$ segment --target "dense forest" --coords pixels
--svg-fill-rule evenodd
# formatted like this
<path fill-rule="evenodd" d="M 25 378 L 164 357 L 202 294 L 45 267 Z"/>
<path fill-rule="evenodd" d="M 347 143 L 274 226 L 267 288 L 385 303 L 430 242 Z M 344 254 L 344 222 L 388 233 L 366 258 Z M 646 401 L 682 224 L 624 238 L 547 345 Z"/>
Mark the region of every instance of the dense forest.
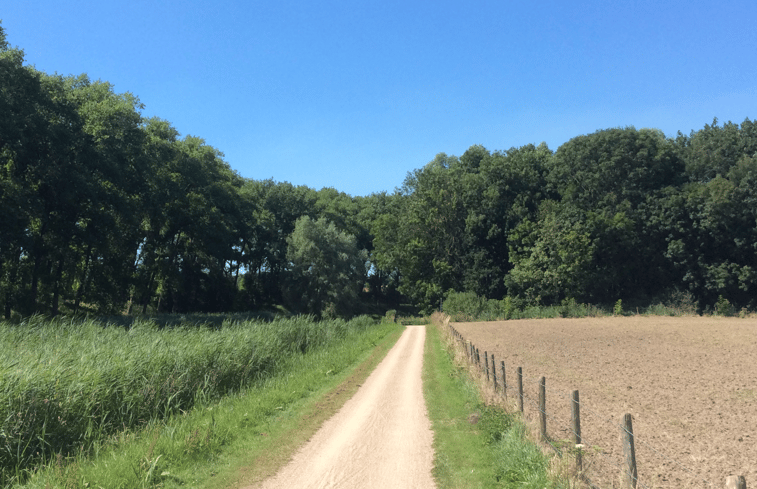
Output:
<path fill-rule="evenodd" d="M 351 196 L 331 188 L 317 190 L 284 182 L 241 178 L 223 158 L 223 154 L 198 137 L 183 136 L 166 120 L 142 117 L 140 100 L 130 93 L 115 93 L 112 84 L 82 76 L 49 75 L 26 64 L 23 51 L 10 46 L 0 26 L 0 302 L 3 316 L 42 314 L 246 311 L 282 304 L 295 312 L 344 317 L 363 311 L 367 304 L 397 305 L 403 302 L 425 310 L 437 307 L 452 290 L 490 299 L 510 298 L 523 304 L 553 304 L 568 299 L 596 304 L 648 303 L 686 294 L 703 310 L 723 299 L 737 307 L 757 308 L 757 124 L 747 119 L 740 124 L 711 122 L 700 130 L 670 138 L 655 129 L 613 128 L 575 137 L 553 151 L 543 144 L 492 152 L 474 145 L 459 157 L 440 154 L 423 167 L 409 173 L 400 189 L 364 196 Z"/>

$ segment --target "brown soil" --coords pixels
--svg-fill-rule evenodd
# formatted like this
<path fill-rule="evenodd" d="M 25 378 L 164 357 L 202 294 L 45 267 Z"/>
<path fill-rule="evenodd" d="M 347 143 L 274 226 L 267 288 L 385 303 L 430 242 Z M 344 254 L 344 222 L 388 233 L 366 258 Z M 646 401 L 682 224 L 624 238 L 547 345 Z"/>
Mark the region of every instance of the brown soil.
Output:
<path fill-rule="evenodd" d="M 431 472 L 433 462 L 432 433 L 422 392 L 421 374 L 425 333 L 425 326 L 408 326 L 400 339 L 362 385 L 355 395 L 331 418 L 317 432 L 276 476 L 255 487 L 270 488 L 354 488 L 379 489 L 400 487 L 430 489 L 435 487 Z"/>
<path fill-rule="evenodd" d="M 523 368 L 526 418 L 535 419 L 539 378 L 546 377 L 548 434 L 556 446 L 563 440 L 572 440 L 570 425 L 570 398 L 572 390 L 580 390 L 582 442 L 589 451 L 584 463 L 587 476 L 600 487 L 618 487 L 623 459 L 619 425 L 625 412 L 632 414 L 640 488 L 724 487 L 727 475 L 744 475 L 749 486 L 757 483 L 757 319 L 709 317 L 633 317 L 527 320 L 497 322 L 453 323 L 453 327 L 478 348 L 484 363 L 484 350 L 494 355 L 497 368 L 504 359 L 510 403 L 516 393 L 516 367 Z"/>

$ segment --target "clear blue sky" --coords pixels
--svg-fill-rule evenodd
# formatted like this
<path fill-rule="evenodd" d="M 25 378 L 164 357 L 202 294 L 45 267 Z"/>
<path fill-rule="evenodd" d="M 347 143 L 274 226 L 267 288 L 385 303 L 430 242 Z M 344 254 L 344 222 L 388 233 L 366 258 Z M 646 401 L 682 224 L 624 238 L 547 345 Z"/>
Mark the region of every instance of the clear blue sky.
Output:
<path fill-rule="evenodd" d="M 85 0 L 2 0 L 0 14 L 10 45 L 24 49 L 27 62 L 48 73 L 81 74 L 113 83 L 117 92 L 132 92 L 145 104 L 144 115 L 166 118 L 184 135 L 199 136 L 224 153 L 226 161 L 245 178 L 285 181 L 315 188 L 332 187 L 356 196 L 395 189 L 412 169 L 422 167 L 440 152 L 459 156 L 474 143 L 496 151 L 544 141 L 554 150 L 572 137 L 611 127 L 655 127 L 669 135 L 699 129 L 717 117 L 722 122 L 757 118 L 757 4 L 756 0 L 716 1 L 687 0 L 509 1 L 325 0 L 309 1 Z"/>

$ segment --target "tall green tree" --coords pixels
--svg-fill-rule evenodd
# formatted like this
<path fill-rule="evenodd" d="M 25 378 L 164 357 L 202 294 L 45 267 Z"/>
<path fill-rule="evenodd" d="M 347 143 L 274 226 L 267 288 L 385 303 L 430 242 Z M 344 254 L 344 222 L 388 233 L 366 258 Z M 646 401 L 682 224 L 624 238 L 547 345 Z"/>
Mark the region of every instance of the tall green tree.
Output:
<path fill-rule="evenodd" d="M 550 186 L 557 191 L 563 201 L 586 210 L 613 207 L 627 201 L 634 208 L 644 202 L 649 192 L 669 186 L 683 183 L 684 163 L 678 153 L 674 142 L 668 139 L 659 130 L 627 128 L 599 130 L 593 134 L 575 137 L 558 148 L 549 171 L 547 179 Z"/>
<path fill-rule="evenodd" d="M 288 247 L 287 238 L 294 232 L 296 221 L 303 216 L 317 218 L 316 208 L 317 196 L 316 191 L 305 186 L 295 186 L 287 182 L 279 183 L 269 179 L 260 181 L 246 181 L 243 188 L 246 198 L 257 203 L 257 226 L 246 255 L 249 259 L 248 272 L 244 279 L 244 286 L 248 300 L 260 305 L 266 304 L 279 303 L 283 300 L 282 291 L 290 265 L 287 255 Z"/>
<path fill-rule="evenodd" d="M 426 166 L 409 174 L 401 190 L 394 197 L 392 208 L 375 220 L 373 226 L 376 264 L 383 270 L 396 270 L 402 292 L 427 309 L 438 305 L 441 298 L 449 290 L 468 291 L 484 297 L 500 299 L 506 294 L 504 276 L 510 268 L 508 243 L 509 235 L 521 221 L 535 215 L 540 201 L 545 198 L 545 176 L 552 153 L 545 145 L 514 148 L 506 152 L 491 153 L 479 144 L 471 147 L 459 158 L 440 154 Z"/>
<path fill-rule="evenodd" d="M 77 221 L 77 237 L 72 243 L 71 254 L 65 274 L 67 278 L 68 299 L 72 301 L 75 312 L 83 301 L 105 311 L 122 311 L 128 297 L 134 275 L 135 256 L 140 242 L 140 226 L 143 213 L 142 198 L 147 189 L 145 175 L 149 175 L 148 164 L 143 155 L 144 133 L 141 129 L 142 120 L 141 111 L 143 107 L 138 98 L 129 93 L 116 94 L 111 84 L 100 81 L 92 82 L 86 75 L 66 78 L 68 92 L 81 119 L 86 146 L 81 182 L 75 187 L 81 207 L 81 214 Z"/>
<path fill-rule="evenodd" d="M 21 65 L 23 59 L 19 52 L 3 52 L 8 84 L 3 97 L 11 106 L 7 116 L 18 129 L 9 132 L 2 142 L 3 166 L 3 178 L 6 187 L 15 193 L 15 201 L 23 203 L 20 220 L 24 230 L 10 241 L 9 262 L 10 288 L 15 290 L 12 306 L 26 313 L 47 309 L 55 315 L 63 284 L 65 267 L 71 263 L 70 256 L 71 248 L 78 236 L 77 225 L 84 212 L 84 204 L 77 194 L 79 188 L 88 186 L 85 177 L 91 147 L 83 130 L 83 124 L 64 78 L 45 74 Z"/>
<path fill-rule="evenodd" d="M 214 311 L 230 308 L 234 301 L 234 272 L 238 270 L 241 254 L 243 222 L 238 196 L 243 181 L 223 160 L 220 152 L 199 138 L 188 136 L 179 140 L 177 131 L 164 121 L 153 119 L 146 123 L 147 142 L 146 148 L 153 169 L 150 182 L 151 191 L 145 195 L 149 200 L 143 222 L 143 235 L 137 258 L 139 277 L 135 299 L 145 311 L 150 303 L 160 310 L 179 311 Z"/>
<path fill-rule="evenodd" d="M 396 214 L 398 207 L 396 203 L 397 195 L 392 195 L 385 192 L 381 192 L 362 197 L 356 197 L 355 201 L 359 210 L 356 218 L 363 229 L 364 236 L 358 236 L 358 246 L 367 250 L 370 264 L 367 280 L 369 291 L 374 300 L 386 303 L 392 303 L 398 308 L 401 297 L 398 291 L 399 283 L 399 275 L 396 269 L 383 269 L 377 261 L 374 243 L 376 239 L 374 232 L 378 221 L 383 216 Z"/>
<path fill-rule="evenodd" d="M 377 219 L 373 227 L 376 264 L 383 270 L 397 270 L 400 278 L 399 290 L 412 299 L 414 303 L 427 309 L 439 304 L 445 291 L 455 287 L 463 276 L 464 264 L 464 251 L 467 240 L 465 232 L 466 212 L 461 182 L 466 178 L 467 172 L 460 166 L 458 158 L 441 153 L 421 169 L 409 173 L 395 199 L 395 210 Z"/>
<path fill-rule="evenodd" d="M 468 214 L 466 221 L 466 233 L 470 235 L 472 240 L 466 267 L 465 290 L 474 292 L 481 296 L 500 300 L 507 292 L 503 278 L 511 268 L 508 245 L 512 232 L 524 219 L 534 219 L 540 202 L 551 196 L 547 191 L 546 172 L 554 153 L 543 143 L 538 146 L 530 145 L 485 155 L 480 161 L 478 176 L 468 190 L 470 196 L 467 200 Z"/>
<path fill-rule="evenodd" d="M 711 124 L 707 124 L 701 129 L 693 132 L 687 137 L 680 136 L 680 144 L 686 164 L 686 172 L 691 180 L 702 183 L 706 183 L 719 175 L 725 177 L 728 173 L 738 162 L 742 157 L 751 157 L 757 153 L 757 124 L 747 118 L 741 125 L 730 122 L 730 121 L 720 126 L 716 117 Z"/>
<path fill-rule="evenodd" d="M 359 293 L 365 283 L 367 256 L 366 251 L 358 248 L 355 237 L 337 229 L 335 225 L 324 218 L 313 220 L 306 215 L 297 220 L 293 233 L 289 236 L 287 257 L 293 266 L 286 294 L 289 298 L 291 308 L 320 316 L 349 316 L 354 312 Z"/>
<path fill-rule="evenodd" d="M 12 308 L 18 307 L 28 269 L 24 255 L 31 245 L 28 230 L 32 216 L 32 210 L 27 202 L 34 194 L 25 181 L 25 167 L 32 161 L 36 160 L 43 151 L 44 139 L 41 133 L 46 133 L 47 123 L 40 113 L 39 106 L 48 102 L 41 85 L 38 72 L 24 67 L 24 52 L 18 49 L 9 47 L 4 30 L 0 24 L 0 291 L 0 301 L 4 303 L 3 311 L 6 318 L 10 317 Z"/>
<path fill-rule="evenodd" d="M 755 204 L 757 200 L 757 163 L 753 157 L 742 161 L 741 170 L 728 172 L 732 179 L 718 176 L 706 183 L 693 182 L 687 185 L 679 192 L 671 195 L 661 203 L 666 218 L 665 227 L 668 233 L 666 256 L 676 271 L 676 281 L 698 299 L 701 308 L 714 305 L 720 296 L 727 298 L 732 304 L 744 307 L 754 307 L 757 303 L 755 299 L 757 292 L 757 215 Z"/>
<path fill-rule="evenodd" d="M 520 225 L 509 243 L 513 268 L 506 280 L 510 288 L 529 299 L 549 302 L 568 297 L 599 303 L 657 294 L 666 282 L 666 271 L 649 266 L 664 262 L 662 237 L 657 228 L 650 228 L 643 210 L 656 195 L 685 181 L 684 164 L 674 143 L 657 130 L 627 128 L 605 130 L 572 139 L 557 149 L 545 176 L 549 187 L 559 199 L 545 202 L 536 220 L 529 220 Z"/>

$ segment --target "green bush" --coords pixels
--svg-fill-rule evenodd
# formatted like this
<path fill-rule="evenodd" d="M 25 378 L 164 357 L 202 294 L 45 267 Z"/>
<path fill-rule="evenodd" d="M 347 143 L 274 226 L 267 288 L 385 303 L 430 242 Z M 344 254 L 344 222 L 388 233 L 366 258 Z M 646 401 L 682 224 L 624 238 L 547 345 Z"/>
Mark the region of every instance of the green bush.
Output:
<path fill-rule="evenodd" d="M 485 405 L 482 404 L 479 409 L 481 413 L 478 425 L 487 438 L 490 444 L 500 442 L 506 434 L 512 427 L 514 423 L 513 415 L 508 413 L 503 409 L 497 406 Z"/>
<path fill-rule="evenodd" d="M 733 308 L 729 300 L 720 295 L 715 305 L 715 310 L 717 315 L 724 316 L 729 316 L 733 315 Z"/>
<path fill-rule="evenodd" d="M 473 292 L 460 292 L 450 291 L 447 295 L 443 305 L 444 312 L 451 316 L 456 321 L 460 321 L 473 320 L 480 317 L 484 307 L 484 300 L 480 298 Z"/>
<path fill-rule="evenodd" d="M 394 323 L 396 320 L 397 315 L 397 311 L 393 309 L 392 310 L 388 310 L 385 315 L 385 320 L 388 322 Z"/>
<path fill-rule="evenodd" d="M 488 299 L 482 298 L 471 292 L 461 292 L 449 291 L 444 304 L 444 312 L 450 316 L 453 321 L 479 321 L 548 318 L 564 317 L 568 318 L 601 316 L 608 314 L 603 310 L 593 305 L 577 303 L 574 298 L 566 298 L 558 305 L 547 306 L 541 305 L 527 305 L 521 300 L 508 296 L 501 300 Z"/>
<path fill-rule="evenodd" d="M 460 292 L 450 291 L 447 295 L 444 304 L 444 312 L 452 317 L 454 321 L 497 320 L 516 318 L 519 314 L 519 309 L 514 299 L 506 296 L 503 300 L 487 299 L 478 296 L 472 292 Z"/>
<path fill-rule="evenodd" d="M 582 315 L 580 311 L 581 304 L 578 304 L 574 298 L 566 298 L 562 300 L 559 310 L 560 317 L 568 318 L 573 317 L 581 317 Z"/>
<path fill-rule="evenodd" d="M 623 315 L 623 311 L 622 300 L 618 299 L 614 306 L 613 310 L 613 314 L 617 316 L 618 315 Z"/>

